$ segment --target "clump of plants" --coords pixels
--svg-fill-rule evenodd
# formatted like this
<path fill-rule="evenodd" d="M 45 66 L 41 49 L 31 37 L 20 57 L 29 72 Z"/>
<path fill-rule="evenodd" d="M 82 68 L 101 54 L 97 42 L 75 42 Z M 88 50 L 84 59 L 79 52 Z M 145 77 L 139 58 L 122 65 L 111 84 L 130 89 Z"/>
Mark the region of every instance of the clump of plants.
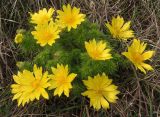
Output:
<path fill-rule="evenodd" d="M 24 61 L 17 61 L 17 66 L 19 70 L 17 74 L 13 75 L 14 82 L 11 86 L 13 96 L 13 100 L 17 100 L 18 104 L 23 106 L 34 100 L 39 100 L 40 98 L 49 99 L 49 90 L 51 90 L 53 96 L 60 96 L 65 95 L 66 97 L 77 95 L 86 96 L 90 101 L 90 105 L 97 110 L 101 108 L 109 109 L 109 103 L 115 103 L 118 98 L 119 91 L 117 86 L 112 83 L 111 77 L 118 75 L 119 68 L 126 68 L 128 64 L 132 63 L 135 67 L 135 70 L 139 70 L 144 73 L 149 70 L 154 70 L 151 66 L 144 62 L 153 56 L 154 51 L 145 51 L 147 44 L 141 41 L 134 36 L 134 31 L 130 29 L 131 21 L 125 22 L 122 16 L 113 17 L 111 22 L 105 23 L 108 30 L 107 35 L 101 32 L 98 25 L 88 21 L 86 15 L 81 13 L 79 8 L 72 7 L 68 4 L 63 6 L 62 10 L 55 10 L 53 7 L 48 10 L 46 8 L 42 9 L 35 13 L 30 13 L 30 20 L 31 26 L 29 30 L 25 31 L 18 31 L 18 32 L 15 38 L 15 42 L 20 49 L 19 58 Z M 115 45 L 119 43 L 126 44 L 128 50 L 120 54 Z M 125 58 L 126 58 L 131 62 L 127 63 Z M 127 44 L 131 42 L 131 45 Z"/>

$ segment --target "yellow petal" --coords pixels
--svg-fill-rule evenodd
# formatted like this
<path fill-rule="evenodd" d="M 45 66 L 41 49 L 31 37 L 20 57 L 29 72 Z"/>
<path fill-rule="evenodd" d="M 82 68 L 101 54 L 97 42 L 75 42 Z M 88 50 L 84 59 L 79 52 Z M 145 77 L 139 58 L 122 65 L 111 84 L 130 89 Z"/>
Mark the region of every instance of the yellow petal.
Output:
<path fill-rule="evenodd" d="M 101 100 L 101 104 L 103 108 L 108 109 L 109 108 L 109 104 L 107 100 L 102 97 Z"/>
<path fill-rule="evenodd" d="M 153 55 L 154 53 L 154 51 L 146 51 L 148 52 L 144 52 L 142 55 L 144 60 L 150 59 Z"/>
<path fill-rule="evenodd" d="M 105 91 L 113 91 L 117 89 L 117 86 L 113 85 L 110 85 L 105 87 Z"/>
<path fill-rule="evenodd" d="M 69 96 L 69 89 L 64 89 L 64 93 L 68 98 Z"/>
<path fill-rule="evenodd" d="M 93 98 L 95 99 L 91 99 L 90 102 L 91 104 L 92 102 L 93 107 L 97 110 L 99 110 L 101 107 L 101 101 L 100 103 L 101 100 L 97 98 Z"/>
<path fill-rule="evenodd" d="M 77 74 L 72 73 L 68 76 L 69 82 L 72 82 L 74 80 L 77 75 Z"/>
<path fill-rule="evenodd" d="M 54 96 L 57 95 L 60 97 L 63 91 L 62 87 L 57 87 L 59 88 L 56 88 L 54 92 Z"/>
<path fill-rule="evenodd" d="M 139 70 L 141 70 L 145 75 L 146 73 L 145 69 L 141 66 L 139 66 L 141 65 L 137 66 Z"/>
<path fill-rule="evenodd" d="M 129 30 L 131 22 L 129 21 L 126 23 L 125 23 L 121 29 L 121 31 L 125 31 Z"/>
<path fill-rule="evenodd" d="M 36 78 L 42 78 L 42 67 L 38 68 L 36 64 L 35 64 L 33 69 L 35 77 Z"/>
<path fill-rule="evenodd" d="M 115 21 L 116 21 L 115 24 L 114 24 L 117 29 L 119 29 L 123 26 L 124 22 L 124 19 L 118 15 Z M 117 22 L 117 23 L 116 24 L 116 22 Z"/>
<path fill-rule="evenodd" d="M 19 107 L 22 102 L 24 100 L 21 98 L 20 98 L 16 101 L 18 101 L 18 105 Z"/>
<path fill-rule="evenodd" d="M 109 30 L 111 34 L 115 34 L 114 31 L 113 27 L 108 23 L 105 24 L 106 26 Z"/>
<path fill-rule="evenodd" d="M 39 100 L 40 96 L 40 93 L 39 92 L 35 92 L 35 94 L 34 94 L 37 100 Z"/>
<path fill-rule="evenodd" d="M 18 99 L 22 94 L 23 93 L 19 93 L 15 94 L 12 100 Z"/>
<path fill-rule="evenodd" d="M 32 102 L 35 98 L 34 94 L 32 92 L 29 97 Z"/>
<path fill-rule="evenodd" d="M 139 48 L 140 53 L 143 53 L 147 45 L 147 43 L 142 42 L 140 47 Z"/>
<path fill-rule="evenodd" d="M 121 38 L 126 39 L 134 37 L 133 31 L 131 30 L 130 30 L 123 32 L 119 33 L 119 37 Z"/>
<path fill-rule="evenodd" d="M 48 13 L 51 17 L 54 11 L 54 8 L 50 8 L 48 11 Z"/>
<path fill-rule="evenodd" d="M 42 96 L 47 99 L 49 99 L 48 93 L 43 89 L 41 91 Z"/>
<path fill-rule="evenodd" d="M 108 92 L 104 92 L 104 95 L 106 99 L 110 102 L 115 103 L 117 98 L 117 96 L 116 95 L 120 93 L 119 91 L 115 90 L 116 91 Z"/>
<path fill-rule="evenodd" d="M 145 63 L 141 63 L 141 64 L 145 69 L 149 70 L 153 70 L 153 69 L 150 65 Z"/>
<path fill-rule="evenodd" d="M 22 83 L 21 82 L 20 78 L 16 75 L 13 75 L 13 77 L 14 81 L 18 84 Z"/>
<path fill-rule="evenodd" d="M 133 58 L 130 52 L 123 52 L 122 55 L 123 55 L 127 58 L 132 62 L 133 62 L 132 58 Z"/>

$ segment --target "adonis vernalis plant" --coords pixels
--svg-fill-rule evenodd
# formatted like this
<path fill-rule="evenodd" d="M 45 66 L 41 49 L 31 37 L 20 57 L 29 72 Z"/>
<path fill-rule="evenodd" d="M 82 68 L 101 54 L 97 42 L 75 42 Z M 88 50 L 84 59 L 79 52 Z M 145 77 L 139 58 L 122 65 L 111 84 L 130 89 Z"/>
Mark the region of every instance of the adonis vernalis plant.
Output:
<path fill-rule="evenodd" d="M 132 45 L 128 47 L 128 52 L 123 52 L 122 54 L 126 56 L 134 65 L 136 68 L 137 70 L 137 68 L 146 74 L 145 68 L 147 70 L 153 70 L 152 66 L 151 66 L 148 64 L 144 63 L 144 61 L 149 59 L 153 56 L 154 52 L 155 51 L 148 51 L 144 52 L 146 48 L 147 44 L 143 42 L 141 43 L 139 39 L 134 39 L 132 44 L 130 44 Z"/>
<path fill-rule="evenodd" d="M 40 9 L 38 13 L 32 13 L 34 14 L 30 13 L 31 17 L 31 23 L 33 23 L 39 25 L 47 24 L 48 22 L 52 20 L 52 16 L 55 10 L 52 8 L 51 8 L 47 11 L 46 7 L 45 9 L 44 7 L 41 11 Z"/>
<path fill-rule="evenodd" d="M 47 44 L 51 46 L 54 42 L 55 44 L 55 41 L 59 38 L 59 34 L 61 31 L 58 27 L 54 25 L 53 21 L 50 22 L 43 25 L 38 25 L 35 27 L 35 31 L 33 31 L 31 32 L 34 37 L 37 41 L 37 43 L 38 43 L 42 46 L 48 45 Z"/>
<path fill-rule="evenodd" d="M 96 42 L 96 41 L 94 38 L 93 40 L 89 40 L 89 42 L 85 42 L 85 47 L 89 56 L 93 59 L 96 60 L 105 60 L 113 58 L 112 57 L 110 53 L 108 53 L 112 50 L 110 49 L 106 49 L 106 43 L 101 40 L 102 41 Z"/>
<path fill-rule="evenodd" d="M 84 85 L 87 87 L 87 91 L 83 92 L 82 94 L 83 96 L 87 96 L 90 100 L 90 106 L 92 106 L 97 110 L 98 110 L 102 107 L 101 106 L 106 109 L 109 108 L 109 102 L 114 103 L 115 103 L 118 98 L 116 95 L 120 93 L 117 89 L 117 86 L 116 86 L 112 84 L 112 80 L 108 78 L 109 77 L 105 75 L 107 74 L 102 73 L 104 74 L 100 75 L 99 74 L 93 77 L 93 78 L 89 76 L 88 79 L 89 80 L 83 80 Z"/>
<path fill-rule="evenodd" d="M 49 99 L 48 92 L 47 94 L 46 88 L 47 88 L 51 85 L 48 82 L 49 78 L 48 77 L 48 72 L 42 73 L 42 67 L 39 68 L 35 65 L 34 64 L 33 72 L 31 72 L 27 70 L 23 70 L 23 72 L 18 72 L 18 74 L 17 75 L 13 75 L 13 78 L 15 82 L 16 83 L 11 85 L 12 91 L 12 92 L 14 95 L 13 100 L 17 99 L 18 103 L 18 107 L 21 103 L 23 106 L 27 103 L 36 99 L 39 100 L 40 96 L 42 95 L 45 99 Z"/>
<path fill-rule="evenodd" d="M 110 32 L 114 39 L 115 38 L 123 40 L 126 40 L 130 38 L 134 37 L 134 31 L 130 29 L 130 26 L 131 22 L 129 21 L 125 23 L 123 17 L 121 17 L 118 15 L 117 17 L 113 17 L 112 20 L 111 25 L 108 21 L 108 23 L 106 23 L 106 27 L 108 28 Z"/>
<path fill-rule="evenodd" d="M 75 7 L 71 8 L 72 7 L 68 4 L 69 5 L 63 5 L 63 10 L 59 10 L 57 11 L 58 15 L 57 17 L 60 22 L 66 27 L 67 27 L 68 31 L 72 30 L 70 29 L 72 28 L 76 29 L 77 27 L 77 25 L 81 24 L 82 21 L 83 23 L 85 16 L 85 15 L 80 13 L 80 9 Z"/>
<path fill-rule="evenodd" d="M 71 88 L 72 88 L 71 82 L 74 80 L 77 75 L 78 74 L 70 73 L 69 75 L 69 71 L 68 66 L 67 64 L 66 66 L 57 64 L 57 68 L 52 68 L 53 75 L 50 75 L 50 80 L 51 78 L 50 82 L 51 86 L 50 85 L 49 89 L 55 89 L 54 93 L 54 97 L 56 95 L 61 96 L 64 91 L 64 94 L 68 97 L 69 97 L 69 93 Z"/>

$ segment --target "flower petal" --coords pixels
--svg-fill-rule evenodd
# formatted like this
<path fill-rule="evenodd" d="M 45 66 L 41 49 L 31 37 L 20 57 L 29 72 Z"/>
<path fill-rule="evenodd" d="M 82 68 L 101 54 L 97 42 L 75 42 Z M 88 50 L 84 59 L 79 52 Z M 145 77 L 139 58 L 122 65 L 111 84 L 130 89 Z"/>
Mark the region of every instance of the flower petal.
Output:
<path fill-rule="evenodd" d="M 147 51 L 148 52 L 144 52 L 142 55 L 144 60 L 150 59 L 153 55 L 155 51 Z"/>

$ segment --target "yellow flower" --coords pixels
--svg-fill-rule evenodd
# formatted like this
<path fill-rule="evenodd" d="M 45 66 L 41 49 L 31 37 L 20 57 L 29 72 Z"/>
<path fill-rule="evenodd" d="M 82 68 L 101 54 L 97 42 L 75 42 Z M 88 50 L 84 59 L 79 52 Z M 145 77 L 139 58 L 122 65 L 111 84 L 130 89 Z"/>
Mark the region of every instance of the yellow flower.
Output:
<path fill-rule="evenodd" d="M 134 65 L 136 68 L 137 70 L 137 68 L 141 70 L 142 72 L 146 73 L 145 69 L 148 70 L 153 70 L 153 68 L 148 64 L 144 63 L 145 60 L 149 59 L 153 56 L 154 52 L 155 51 L 150 51 L 144 52 L 145 48 L 146 48 L 147 44 L 143 42 L 141 43 L 139 39 L 134 39 L 133 42 L 129 48 L 128 46 L 128 52 L 123 52 L 122 54 L 126 56 Z"/>
<path fill-rule="evenodd" d="M 87 91 L 83 92 L 82 94 L 83 96 L 87 96 L 90 100 L 90 106 L 92 106 L 97 110 L 98 110 L 102 107 L 101 106 L 106 109 L 109 108 L 109 102 L 114 103 L 115 103 L 118 98 L 116 95 L 120 93 L 117 89 L 117 86 L 116 86 L 112 84 L 111 85 L 112 81 L 112 80 L 108 78 L 108 75 L 107 77 L 104 73 L 101 75 L 97 74 L 99 75 L 94 76 L 94 78 L 93 78 L 89 76 L 88 79 L 89 80 L 83 80 L 84 85 L 87 87 Z"/>
<path fill-rule="evenodd" d="M 106 43 L 101 40 L 102 41 L 96 42 L 96 40 L 94 39 L 92 40 L 88 41 L 90 42 L 85 42 L 85 47 L 89 56 L 93 59 L 96 60 L 105 60 L 113 58 L 112 57 L 110 53 L 108 53 L 112 50 L 110 49 L 106 49 Z"/>
<path fill-rule="evenodd" d="M 69 75 L 68 65 L 65 66 L 57 64 L 57 68 L 53 68 L 52 66 L 52 69 L 53 75 L 50 75 L 50 80 L 51 78 L 50 82 L 51 86 L 50 85 L 49 89 L 55 89 L 54 93 L 54 97 L 56 95 L 61 96 L 64 91 L 64 93 L 68 98 L 69 96 L 69 91 L 72 87 L 71 83 L 77 75 L 77 74 L 72 73 L 70 74 Z"/>
<path fill-rule="evenodd" d="M 54 42 L 55 44 L 55 40 L 59 38 L 60 29 L 58 29 L 57 25 L 56 27 L 53 21 L 52 21 L 48 24 L 49 23 L 42 25 L 38 25 L 35 27 L 36 31 L 33 31 L 31 32 L 34 37 L 37 41 L 37 43 L 38 43 L 42 46 L 46 46 L 44 45 L 48 44 L 51 46 Z"/>
<path fill-rule="evenodd" d="M 77 27 L 77 25 L 81 24 L 82 21 L 84 21 L 85 16 L 84 14 L 80 14 L 80 9 L 75 7 L 73 7 L 73 10 L 69 4 L 67 6 L 63 5 L 63 11 L 59 10 L 57 11 L 58 15 L 57 17 L 62 24 L 68 28 L 68 31 L 72 30 L 70 29 L 72 28 L 76 29 Z"/>
<path fill-rule="evenodd" d="M 114 38 L 122 39 L 123 40 L 128 40 L 126 39 L 134 37 L 134 31 L 130 29 L 130 23 L 132 22 L 128 21 L 127 23 L 124 23 L 124 21 L 123 17 L 117 16 L 117 18 L 113 17 L 112 20 L 111 26 L 109 22 L 107 23 L 106 24 L 106 25 L 113 37 Z"/>
<path fill-rule="evenodd" d="M 24 36 L 20 33 L 19 33 L 15 36 L 15 40 L 14 40 L 16 44 L 21 43 L 22 43 L 23 37 Z"/>
<path fill-rule="evenodd" d="M 18 72 L 18 74 L 17 75 L 13 75 L 13 78 L 15 82 L 16 83 L 11 85 L 12 91 L 12 92 L 14 95 L 13 100 L 17 99 L 18 103 L 18 107 L 21 103 L 23 106 L 27 103 L 29 103 L 29 101 L 32 101 L 36 99 L 39 100 L 41 94 L 45 99 L 49 99 L 48 94 L 45 89 L 51 85 L 48 82 L 49 78 L 48 80 L 48 72 L 44 72 L 46 73 L 42 74 L 42 67 L 38 68 L 36 67 L 38 66 L 34 65 L 33 72 L 27 71 L 29 70 L 25 70 L 22 72 Z"/>
<path fill-rule="evenodd" d="M 31 16 L 31 23 L 37 24 L 40 25 L 45 24 L 52 20 L 52 16 L 54 12 L 54 10 L 55 9 L 51 8 L 47 11 L 46 7 L 45 9 L 44 7 L 41 11 L 40 9 L 38 13 L 30 14 Z"/>

